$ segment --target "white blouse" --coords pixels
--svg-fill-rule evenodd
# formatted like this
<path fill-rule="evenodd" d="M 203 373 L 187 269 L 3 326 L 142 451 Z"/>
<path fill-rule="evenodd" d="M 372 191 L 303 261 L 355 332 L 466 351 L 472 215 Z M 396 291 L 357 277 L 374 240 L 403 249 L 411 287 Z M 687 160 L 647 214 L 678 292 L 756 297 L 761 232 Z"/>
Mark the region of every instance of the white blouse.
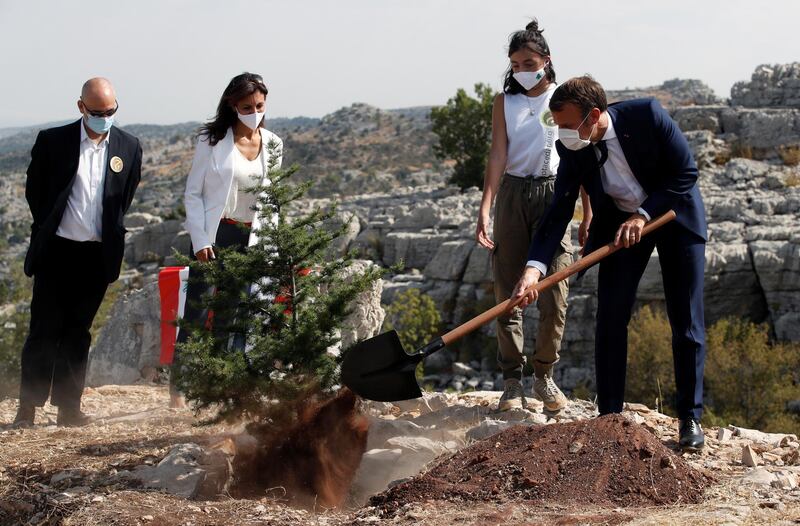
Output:
<path fill-rule="evenodd" d="M 237 147 L 234 147 L 234 169 L 232 182 L 223 214 L 223 218 L 227 218 L 248 223 L 252 222 L 254 217 L 257 198 L 256 194 L 248 190 L 257 187 L 263 178 L 264 169 L 263 156 L 260 149 L 258 156 L 253 160 L 247 160 Z"/>

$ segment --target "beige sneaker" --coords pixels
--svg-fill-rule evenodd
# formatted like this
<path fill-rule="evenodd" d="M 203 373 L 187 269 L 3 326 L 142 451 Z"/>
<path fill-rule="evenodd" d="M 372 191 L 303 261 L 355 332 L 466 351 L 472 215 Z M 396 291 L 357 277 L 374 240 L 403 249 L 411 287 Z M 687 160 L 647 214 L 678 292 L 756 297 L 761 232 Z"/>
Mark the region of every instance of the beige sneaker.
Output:
<path fill-rule="evenodd" d="M 504 380 L 504 390 L 498 404 L 497 411 L 506 411 L 515 408 L 526 408 L 527 404 L 524 394 L 523 387 L 519 379 L 512 378 Z"/>
<path fill-rule="evenodd" d="M 567 404 L 567 400 L 565 396 L 554 382 L 551 376 L 545 375 L 541 378 L 534 375 L 534 379 L 533 390 L 534 394 L 542 400 L 545 409 L 552 412 L 558 411 L 564 408 Z"/>

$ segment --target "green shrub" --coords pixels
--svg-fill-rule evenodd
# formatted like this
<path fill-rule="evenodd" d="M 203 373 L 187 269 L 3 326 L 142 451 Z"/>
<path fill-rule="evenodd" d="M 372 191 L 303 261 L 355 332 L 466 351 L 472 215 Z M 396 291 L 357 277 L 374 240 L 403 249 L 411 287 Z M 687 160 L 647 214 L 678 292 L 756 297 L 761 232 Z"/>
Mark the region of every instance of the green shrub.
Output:
<path fill-rule="evenodd" d="M 777 432 L 800 432 L 800 419 L 786 412 L 787 401 L 800 398 L 800 385 L 795 375 L 800 371 L 800 345 L 783 343 L 770 344 L 767 326 L 734 319 L 724 319 L 712 326 L 707 333 L 708 350 L 706 364 L 706 383 L 710 404 L 719 424 L 730 424 Z"/>
<path fill-rule="evenodd" d="M 384 322 L 384 330 L 396 330 L 406 351 L 411 352 L 423 346 L 436 337 L 439 333 L 441 325 L 441 317 L 433 300 L 427 295 L 414 288 L 410 288 L 397 294 L 392 302 L 386 309 L 386 318 Z"/>
<path fill-rule="evenodd" d="M 668 414 L 675 415 L 675 388 L 671 341 L 671 331 L 669 323 L 663 313 L 644 305 L 634 316 L 629 326 L 628 341 L 628 364 L 626 384 L 626 400 L 645 404 Z"/>
<path fill-rule="evenodd" d="M 439 334 L 441 326 L 441 316 L 432 299 L 427 295 L 414 288 L 410 288 L 397 294 L 391 304 L 386 309 L 386 317 L 383 327 L 385 331 L 393 329 L 397 331 L 401 342 L 405 350 L 410 353 L 426 344 Z M 416 368 L 415 372 L 417 379 L 420 383 L 424 375 L 424 365 L 421 361 Z"/>
<path fill-rule="evenodd" d="M 706 406 L 704 421 L 707 425 L 726 425 L 731 424 L 773 432 L 800 433 L 800 418 L 787 412 L 787 402 L 800 398 L 800 344 L 769 342 L 769 327 L 744 320 L 729 318 L 719 321 L 707 329 L 707 348 L 705 374 Z M 626 400 L 658 407 L 665 413 L 675 415 L 675 391 L 671 344 L 671 332 L 668 320 L 662 312 L 644 306 L 633 318 L 629 327 L 628 370 L 626 388 Z"/>

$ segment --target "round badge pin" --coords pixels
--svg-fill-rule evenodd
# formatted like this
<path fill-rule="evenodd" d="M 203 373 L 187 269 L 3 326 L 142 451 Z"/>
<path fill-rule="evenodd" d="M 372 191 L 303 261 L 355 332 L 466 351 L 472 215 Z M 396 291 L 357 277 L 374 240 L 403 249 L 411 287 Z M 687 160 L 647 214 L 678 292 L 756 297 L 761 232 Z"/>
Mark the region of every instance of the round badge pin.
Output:
<path fill-rule="evenodd" d="M 116 173 L 120 173 L 122 170 L 124 165 L 122 160 L 119 156 L 114 156 L 110 161 L 110 168 Z"/>

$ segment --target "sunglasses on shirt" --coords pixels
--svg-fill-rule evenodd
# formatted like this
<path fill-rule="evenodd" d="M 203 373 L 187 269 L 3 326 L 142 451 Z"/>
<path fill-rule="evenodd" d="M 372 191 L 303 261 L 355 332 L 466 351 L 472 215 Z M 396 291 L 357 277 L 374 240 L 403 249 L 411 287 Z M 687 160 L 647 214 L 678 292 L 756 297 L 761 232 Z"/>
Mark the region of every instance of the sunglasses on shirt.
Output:
<path fill-rule="evenodd" d="M 103 111 L 95 111 L 88 108 L 85 103 L 81 99 L 87 112 L 92 116 L 97 117 L 110 117 L 114 115 L 117 111 L 119 107 L 118 101 L 115 101 L 116 106 L 112 109 Z"/>

